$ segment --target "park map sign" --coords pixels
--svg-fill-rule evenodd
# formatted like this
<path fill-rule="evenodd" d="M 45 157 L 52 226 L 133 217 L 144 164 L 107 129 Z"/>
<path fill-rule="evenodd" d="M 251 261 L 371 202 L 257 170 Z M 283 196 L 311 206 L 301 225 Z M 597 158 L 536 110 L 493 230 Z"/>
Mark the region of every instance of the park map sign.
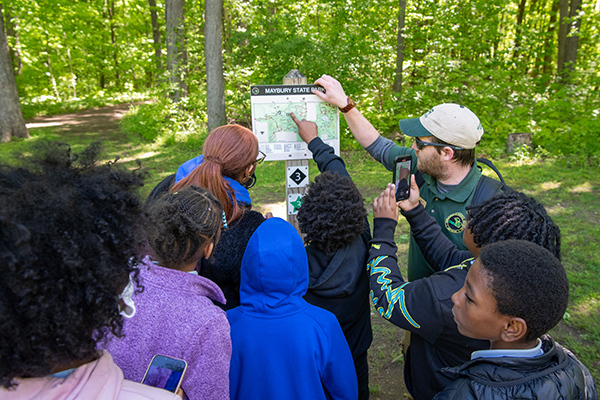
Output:
<path fill-rule="evenodd" d="M 312 93 L 312 89 L 325 90 L 321 87 L 314 85 L 256 85 L 251 87 L 251 104 L 253 133 L 257 136 L 260 150 L 267 154 L 266 161 L 281 160 L 294 160 L 311 159 L 312 156 L 307 146 L 298 135 L 296 126 L 290 116 L 291 111 L 301 120 L 304 119 L 315 122 L 318 128 L 319 137 L 326 143 L 334 148 L 335 154 L 339 155 L 339 116 L 337 107 L 330 105 Z"/>

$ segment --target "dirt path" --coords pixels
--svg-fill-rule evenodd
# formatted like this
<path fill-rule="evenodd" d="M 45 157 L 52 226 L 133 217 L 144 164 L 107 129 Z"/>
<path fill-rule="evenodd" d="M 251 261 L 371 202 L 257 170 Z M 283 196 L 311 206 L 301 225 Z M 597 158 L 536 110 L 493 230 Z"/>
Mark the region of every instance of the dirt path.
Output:
<path fill-rule="evenodd" d="M 80 111 L 74 113 L 58 115 L 46 117 L 36 117 L 25 122 L 28 129 L 53 127 L 58 134 L 64 134 L 68 136 L 74 136 L 84 134 L 92 134 L 97 135 L 98 139 L 115 140 L 119 140 L 121 133 L 118 123 L 131 107 L 131 103 L 126 103 L 115 106 L 112 106 Z"/>

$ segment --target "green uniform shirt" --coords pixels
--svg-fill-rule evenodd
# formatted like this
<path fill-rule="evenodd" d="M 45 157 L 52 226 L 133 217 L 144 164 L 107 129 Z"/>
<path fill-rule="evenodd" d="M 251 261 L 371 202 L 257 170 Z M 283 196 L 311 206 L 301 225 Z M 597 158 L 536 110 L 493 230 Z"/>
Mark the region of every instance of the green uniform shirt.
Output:
<path fill-rule="evenodd" d="M 442 194 L 438 193 L 436 180 L 427 175 L 423 175 L 425 182 L 420 188 L 420 199 L 429 215 L 434 217 L 445 235 L 461 250 L 467 250 L 462 239 L 464 229 L 466 225 L 466 216 L 465 207 L 470 204 L 482 173 L 477 166 L 476 160 L 468 174 L 452 191 Z M 409 246 L 408 271 L 408 280 L 412 281 L 429 276 L 437 271 L 428 264 L 411 234 Z M 395 145 L 389 149 L 386 167 L 391 170 L 396 156 L 409 154 L 413 156 L 413 164 L 411 173 L 416 173 L 417 157 L 414 149 Z"/>

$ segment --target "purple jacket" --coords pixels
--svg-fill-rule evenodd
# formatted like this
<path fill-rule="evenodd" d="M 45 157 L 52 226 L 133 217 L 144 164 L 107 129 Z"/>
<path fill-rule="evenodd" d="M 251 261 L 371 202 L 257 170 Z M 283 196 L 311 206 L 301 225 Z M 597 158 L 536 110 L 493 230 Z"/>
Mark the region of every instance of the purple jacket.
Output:
<path fill-rule="evenodd" d="M 206 278 L 188 273 L 161 267 L 153 264 L 147 256 L 140 265 L 140 283 L 144 288 L 143 292 L 135 294 L 133 298 L 137 311 L 133 318 L 125 320 L 122 339 L 112 338 L 106 347 L 113 357 L 116 364 L 122 369 L 126 379 L 140 382 L 153 356 L 159 354 L 184 359 L 188 365 L 182 385 L 183 390 L 189 399 L 229 399 L 229 366 L 231 355 L 231 345 L 229 324 L 224 311 L 212 303 L 210 299 L 225 303 L 225 299 L 222 292 L 216 284 Z"/>

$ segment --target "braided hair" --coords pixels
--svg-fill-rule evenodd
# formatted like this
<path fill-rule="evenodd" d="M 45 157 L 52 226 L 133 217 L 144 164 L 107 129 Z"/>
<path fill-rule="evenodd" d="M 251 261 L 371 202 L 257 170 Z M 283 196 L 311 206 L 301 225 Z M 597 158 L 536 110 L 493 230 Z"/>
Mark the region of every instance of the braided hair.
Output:
<path fill-rule="evenodd" d="M 209 190 L 191 185 L 188 189 L 168 193 L 149 204 L 147 209 L 145 229 L 148 242 L 153 251 L 160 265 L 167 268 L 178 269 L 193 258 L 203 246 L 211 241 L 217 241 L 223 221 L 223 210 L 221 204 Z"/>
<path fill-rule="evenodd" d="M 305 242 L 311 244 L 328 254 L 348 245 L 364 231 L 366 214 L 363 198 L 350 177 L 344 176 L 326 171 L 317 176 L 314 181 L 309 187 L 307 194 L 303 197 L 301 206 L 297 216 L 301 233 L 305 234 Z"/>
<path fill-rule="evenodd" d="M 550 251 L 554 256 L 560 260 L 560 251 L 561 239 L 560 230 L 547 213 L 544 207 L 533 198 L 515 190 L 509 190 L 490 198 L 479 204 L 466 207 L 468 221 L 467 227 L 473 234 L 473 240 L 478 247 L 500 241 L 511 239 L 525 240 L 539 245 Z"/>

